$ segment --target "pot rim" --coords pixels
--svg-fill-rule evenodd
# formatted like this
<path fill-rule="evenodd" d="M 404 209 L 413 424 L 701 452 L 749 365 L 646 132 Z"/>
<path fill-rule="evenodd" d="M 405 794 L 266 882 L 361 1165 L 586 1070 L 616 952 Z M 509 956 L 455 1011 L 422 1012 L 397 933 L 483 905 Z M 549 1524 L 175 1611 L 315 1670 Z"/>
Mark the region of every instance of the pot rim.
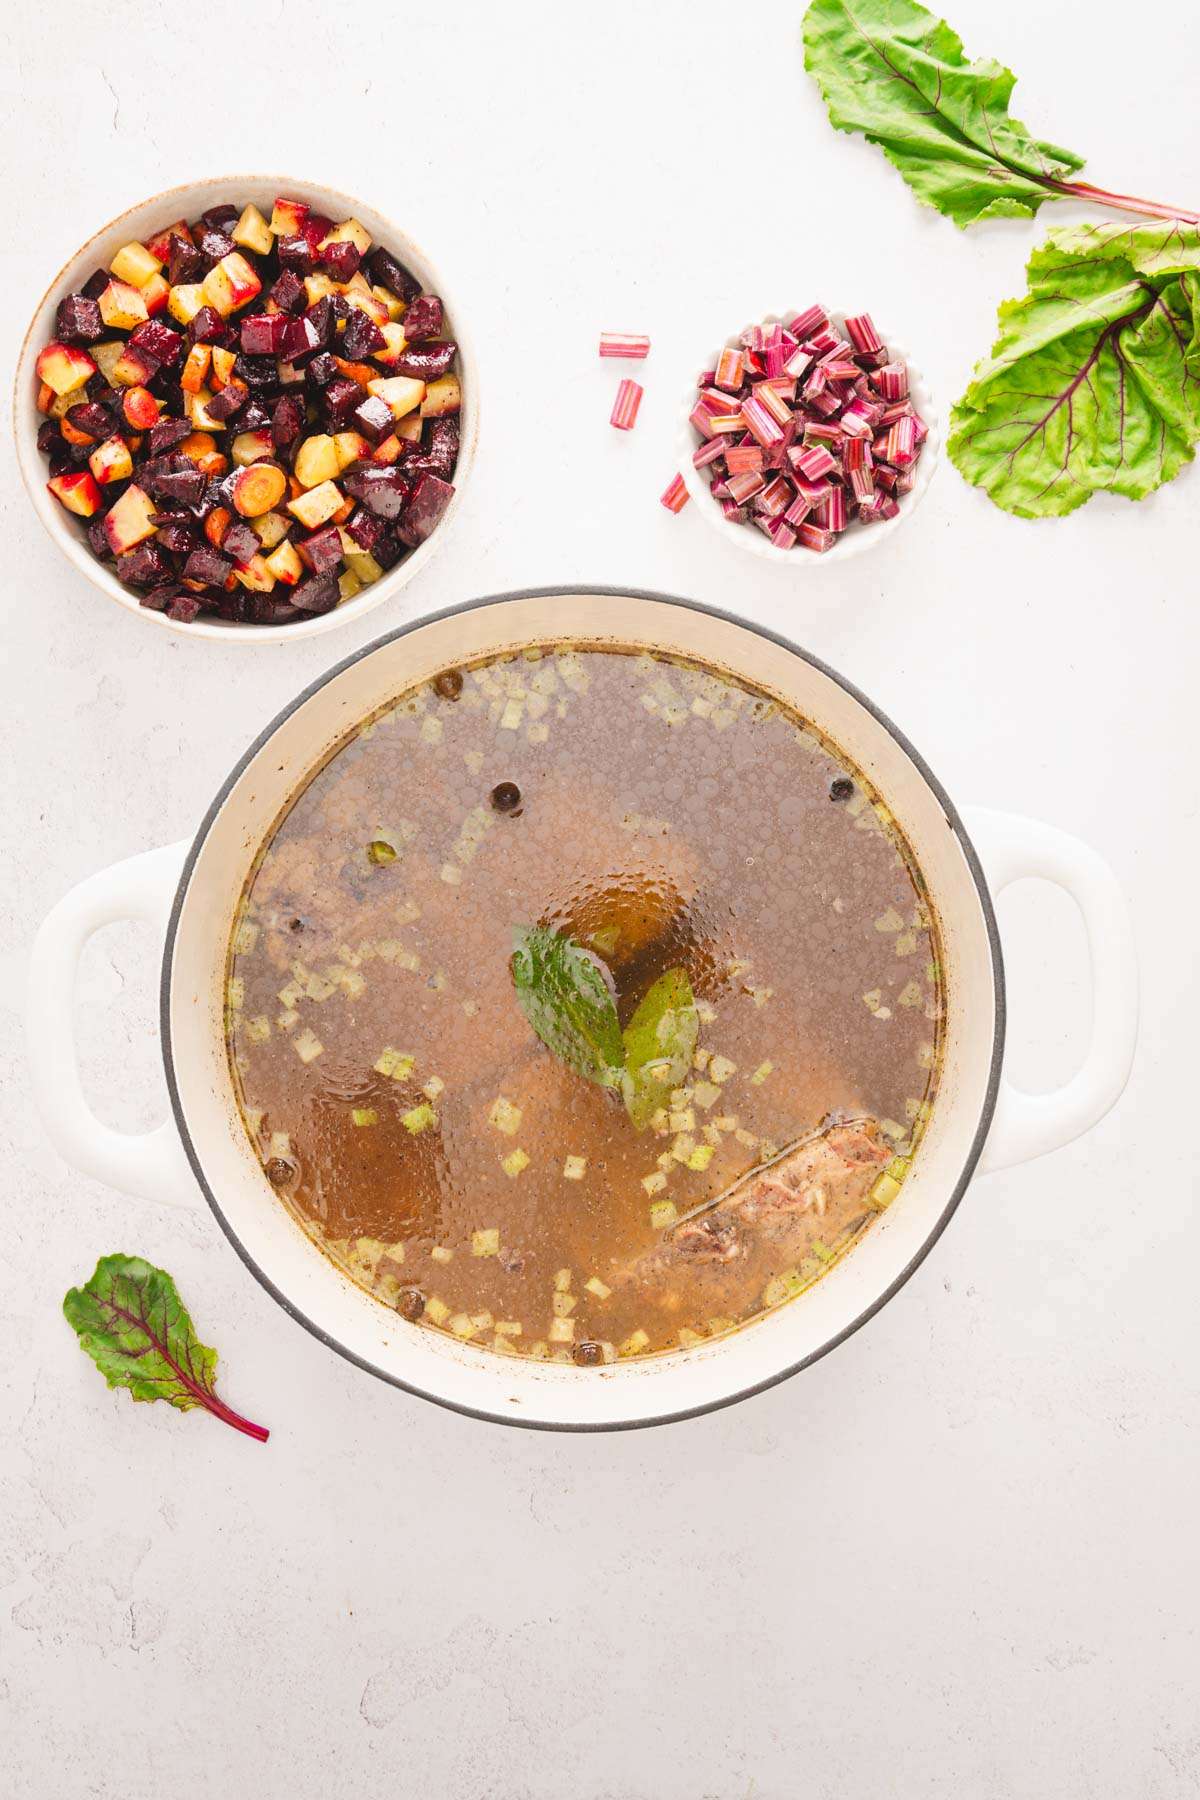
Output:
<path fill-rule="evenodd" d="M 270 720 L 240 756 L 216 792 L 188 849 L 170 911 L 164 943 L 159 990 L 160 1040 L 172 1113 L 189 1165 L 219 1226 L 246 1267 L 283 1310 L 325 1346 L 352 1364 L 393 1387 L 467 1417 L 529 1430 L 581 1433 L 631 1430 L 679 1422 L 717 1411 L 783 1383 L 845 1342 L 881 1310 L 909 1280 L 941 1237 L 966 1192 L 988 1136 L 998 1097 L 1007 1021 L 1005 973 L 996 914 L 982 865 L 959 811 L 923 757 L 887 714 L 847 678 L 782 634 L 726 609 L 667 593 L 621 585 L 571 583 L 515 589 L 467 600 L 411 620 L 356 650 L 308 684 Z M 187 1123 L 174 1062 L 171 1009 L 171 977 L 178 926 L 193 872 L 215 820 L 249 765 L 287 719 L 327 684 L 378 650 L 433 623 L 503 603 L 558 595 L 632 597 L 701 613 L 759 635 L 801 659 L 852 697 L 884 728 L 936 796 L 967 862 L 982 913 L 991 955 L 995 1018 L 987 1082 L 979 1121 L 959 1175 L 945 1205 L 916 1252 L 887 1288 L 840 1330 L 807 1355 L 735 1391 L 694 1406 L 623 1420 L 561 1422 L 514 1417 L 452 1400 L 387 1371 L 354 1352 L 292 1302 L 240 1240 L 210 1185 Z"/>

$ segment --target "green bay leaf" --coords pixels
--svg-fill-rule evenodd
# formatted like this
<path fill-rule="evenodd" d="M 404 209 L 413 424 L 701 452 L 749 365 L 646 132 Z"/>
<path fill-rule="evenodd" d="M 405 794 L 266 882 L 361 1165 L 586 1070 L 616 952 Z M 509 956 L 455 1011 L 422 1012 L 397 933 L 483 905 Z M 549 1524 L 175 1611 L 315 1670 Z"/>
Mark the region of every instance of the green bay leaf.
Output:
<path fill-rule="evenodd" d="M 659 977 L 643 997 L 623 1033 L 626 1074 L 622 1087 L 628 1113 L 636 1128 L 643 1129 L 657 1110 L 666 1104 L 671 1090 L 681 1085 L 691 1068 L 699 1031 L 699 1018 L 689 978 L 685 969 L 677 966 Z"/>
<path fill-rule="evenodd" d="M 624 1052 L 615 1002 L 603 971 L 596 958 L 569 937 L 546 927 L 515 928 L 511 968 L 517 997 L 530 1026 L 548 1048 L 578 1075 L 606 1087 L 618 1084 L 624 1064 Z"/>

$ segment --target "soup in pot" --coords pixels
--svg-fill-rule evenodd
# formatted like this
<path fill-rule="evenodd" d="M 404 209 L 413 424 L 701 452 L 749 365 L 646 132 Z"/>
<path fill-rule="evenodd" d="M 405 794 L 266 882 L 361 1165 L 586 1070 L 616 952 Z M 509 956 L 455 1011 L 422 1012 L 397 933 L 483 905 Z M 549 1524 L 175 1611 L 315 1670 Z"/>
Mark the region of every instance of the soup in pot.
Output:
<path fill-rule="evenodd" d="M 442 674 L 397 699 L 336 748 L 278 821 L 242 898 L 230 948 L 228 1050 L 243 1119 L 268 1183 L 324 1252 L 402 1318 L 505 1354 L 590 1365 L 699 1344 L 794 1298 L 829 1270 L 900 1194 L 935 1096 L 944 1001 L 937 930 L 915 861 L 887 807 L 837 748 L 769 695 L 697 662 L 610 647 L 545 645 Z"/>

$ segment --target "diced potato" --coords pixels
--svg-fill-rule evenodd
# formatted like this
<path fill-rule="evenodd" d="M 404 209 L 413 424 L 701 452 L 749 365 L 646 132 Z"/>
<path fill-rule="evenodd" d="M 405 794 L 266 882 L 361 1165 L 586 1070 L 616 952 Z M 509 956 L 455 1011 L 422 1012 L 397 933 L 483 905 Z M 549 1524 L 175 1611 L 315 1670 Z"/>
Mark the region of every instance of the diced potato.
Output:
<path fill-rule="evenodd" d="M 186 398 L 186 410 L 187 416 L 194 430 L 210 433 L 225 430 L 224 422 L 213 417 L 207 408 L 213 396 L 207 389 L 201 388 L 198 392 L 188 394 Z"/>
<path fill-rule="evenodd" d="M 200 284 L 181 284 L 171 287 L 168 299 L 168 309 L 173 317 L 180 323 L 186 325 L 190 323 L 205 302 Z"/>
<path fill-rule="evenodd" d="M 122 280 L 116 279 L 110 281 L 99 297 L 99 307 L 103 321 L 109 328 L 130 331 L 148 318 L 148 310 L 137 288 Z"/>
<path fill-rule="evenodd" d="M 336 443 L 332 437 L 322 434 L 317 434 L 304 439 L 297 452 L 294 463 L 294 472 L 298 481 L 307 489 L 313 489 L 325 482 L 334 480 L 343 467 L 339 457 Z"/>
<path fill-rule="evenodd" d="M 276 584 L 277 577 L 262 556 L 256 554 L 247 565 L 235 569 L 235 578 L 246 589 L 255 592 L 270 592 Z"/>
<path fill-rule="evenodd" d="M 319 248 L 323 248 L 329 243 L 347 241 L 352 242 L 359 251 L 361 256 L 365 256 L 371 245 L 372 240 L 369 232 L 356 218 L 350 218 L 332 229 L 321 242 Z"/>
<path fill-rule="evenodd" d="M 161 265 L 158 259 L 141 243 L 133 242 L 122 247 L 111 260 L 110 267 L 113 274 L 139 291 L 158 273 Z"/>
<path fill-rule="evenodd" d="M 234 312 L 247 304 L 261 292 L 262 284 L 255 270 L 237 250 L 220 260 L 208 273 L 201 284 L 203 303 L 212 306 L 222 318 L 227 318 Z"/>
<path fill-rule="evenodd" d="M 314 530 L 329 520 L 342 507 L 343 497 L 334 482 L 330 480 L 310 489 L 289 503 L 288 510 L 304 525 L 310 530 Z"/>
<path fill-rule="evenodd" d="M 335 449 L 337 467 L 333 472 L 335 476 L 355 462 L 370 459 L 372 454 L 372 448 L 369 442 L 357 431 L 346 431 L 335 434 L 332 439 Z"/>
<path fill-rule="evenodd" d="M 450 374 L 429 384 L 420 408 L 421 417 L 436 417 L 459 413 L 461 409 L 461 389 L 457 375 Z"/>
<path fill-rule="evenodd" d="M 272 250 L 274 241 L 270 226 L 256 206 L 249 204 L 243 211 L 231 233 L 234 243 L 257 254 L 266 255 Z"/>
<path fill-rule="evenodd" d="M 426 392 L 425 383 L 414 378 L 398 376 L 375 379 L 367 383 L 370 395 L 383 399 L 391 411 L 394 419 L 400 419 L 420 406 Z"/>

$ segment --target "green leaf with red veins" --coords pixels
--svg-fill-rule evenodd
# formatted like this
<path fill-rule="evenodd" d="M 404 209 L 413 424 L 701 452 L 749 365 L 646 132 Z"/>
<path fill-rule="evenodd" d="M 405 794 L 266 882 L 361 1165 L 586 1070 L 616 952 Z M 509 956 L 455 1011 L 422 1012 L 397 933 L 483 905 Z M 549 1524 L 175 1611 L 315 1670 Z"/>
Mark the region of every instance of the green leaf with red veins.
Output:
<path fill-rule="evenodd" d="M 1083 162 L 1072 152 L 1037 139 L 1007 111 L 1016 76 L 993 59 L 968 63 L 961 40 L 947 23 L 911 0 L 813 0 L 804 17 L 805 67 L 818 83 L 836 129 L 861 133 L 877 145 L 922 201 L 935 207 L 961 227 L 985 217 L 1032 215 Z"/>
<path fill-rule="evenodd" d="M 263 1442 L 269 1431 L 234 1413 L 215 1393 L 216 1351 L 200 1343 L 171 1276 L 140 1258 L 116 1254 L 100 1259 L 89 1282 L 68 1292 L 63 1303 L 63 1313 L 111 1388 L 127 1387 L 137 1402 L 163 1400 L 183 1412 L 200 1406 L 234 1428 Z"/>
<path fill-rule="evenodd" d="M 1101 490 L 1138 500 L 1175 476 L 1192 457 L 1200 432 L 1200 233 L 1195 226 L 1168 224 L 1142 227 L 1084 226 L 1056 231 L 1029 259 L 1027 294 L 1000 306 L 998 339 L 952 412 L 948 452 L 961 473 L 1007 511 L 1027 518 L 1067 514 Z"/>

